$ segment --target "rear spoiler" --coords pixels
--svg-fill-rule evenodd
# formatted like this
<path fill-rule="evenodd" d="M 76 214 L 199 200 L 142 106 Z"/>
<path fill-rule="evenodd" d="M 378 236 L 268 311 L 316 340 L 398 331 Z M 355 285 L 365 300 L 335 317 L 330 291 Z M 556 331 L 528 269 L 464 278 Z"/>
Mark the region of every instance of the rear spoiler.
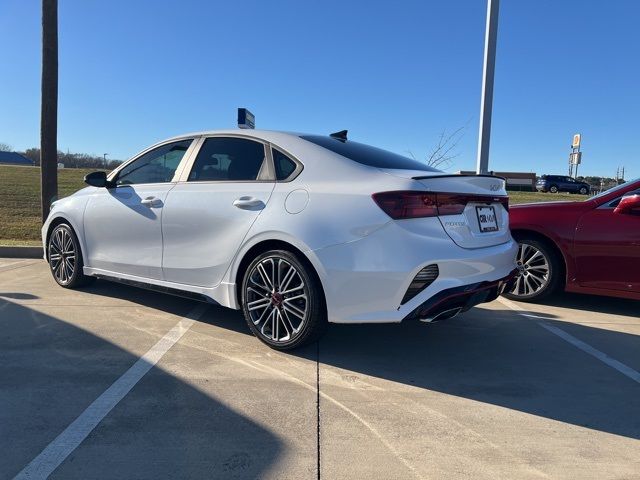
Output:
<path fill-rule="evenodd" d="M 506 178 L 501 176 L 486 174 L 448 174 L 444 175 L 434 175 L 416 176 L 411 179 L 418 180 L 436 178 L 459 177 L 480 177 L 495 178 L 503 180 L 506 182 Z"/>

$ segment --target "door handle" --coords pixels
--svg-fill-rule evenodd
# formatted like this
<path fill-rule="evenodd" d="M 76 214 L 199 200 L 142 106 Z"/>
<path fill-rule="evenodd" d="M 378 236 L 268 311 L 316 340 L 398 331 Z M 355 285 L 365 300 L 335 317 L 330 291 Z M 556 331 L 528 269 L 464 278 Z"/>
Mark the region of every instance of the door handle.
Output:
<path fill-rule="evenodd" d="M 151 196 L 147 197 L 140 202 L 141 204 L 150 208 L 159 208 L 163 206 L 163 204 L 161 200 L 155 197 Z"/>
<path fill-rule="evenodd" d="M 233 205 L 238 208 L 246 210 L 259 210 L 264 208 L 265 204 L 261 200 L 254 197 L 248 196 L 244 196 L 234 200 Z"/>

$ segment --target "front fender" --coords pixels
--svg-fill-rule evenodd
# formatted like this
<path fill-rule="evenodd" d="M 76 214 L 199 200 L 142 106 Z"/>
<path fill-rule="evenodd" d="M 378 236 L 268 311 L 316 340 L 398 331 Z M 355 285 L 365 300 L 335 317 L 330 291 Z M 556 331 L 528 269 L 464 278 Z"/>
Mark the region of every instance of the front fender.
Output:
<path fill-rule="evenodd" d="M 46 254 L 47 237 L 52 224 L 62 220 L 70 225 L 73 229 L 78 239 L 83 256 L 83 260 L 87 258 L 84 230 L 84 211 L 89 198 L 89 195 L 73 195 L 53 203 L 48 217 L 43 226 L 41 232 L 44 251 L 44 257 L 47 261 Z"/>

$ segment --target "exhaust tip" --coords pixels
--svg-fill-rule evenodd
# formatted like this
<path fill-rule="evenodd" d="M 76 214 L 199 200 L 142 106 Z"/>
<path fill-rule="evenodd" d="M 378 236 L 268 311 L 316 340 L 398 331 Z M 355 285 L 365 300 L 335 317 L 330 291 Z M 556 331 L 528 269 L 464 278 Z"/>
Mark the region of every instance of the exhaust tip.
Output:
<path fill-rule="evenodd" d="M 463 311 L 463 307 L 457 307 L 445 310 L 438 313 L 434 315 L 418 319 L 424 323 L 433 323 L 449 319 L 455 317 Z"/>

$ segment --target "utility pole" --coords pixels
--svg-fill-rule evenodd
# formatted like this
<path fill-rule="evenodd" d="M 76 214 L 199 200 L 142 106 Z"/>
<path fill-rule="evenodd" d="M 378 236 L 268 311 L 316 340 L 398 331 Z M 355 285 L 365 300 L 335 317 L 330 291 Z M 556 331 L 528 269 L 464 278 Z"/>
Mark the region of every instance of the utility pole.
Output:
<path fill-rule="evenodd" d="M 107 161 L 106 156 L 107 158 L 108 153 L 103 153 L 104 165 L 104 166 L 106 170 Z"/>
<path fill-rule="evenodd" d="M 58 96 L 58 4 L 57 0 L 42 0 L 42 63 L 41 96 L 41 140 L 40 144 L 41 156 L 40 164 L 41 170 L 41 210 L 43 224 L 49 213 L 51 204 L 58 196 L 57 173 L 57 118 Z"/>
<path fill-rule="evenodd" d="M 493 94 L 496 50 L 497 41 L 499 8 L 499 0 L 487 0 L 487 12 L 485 42 L 481 105 L 477 161 L 477 174 L 484 174 L 488 173 L 489 154 L 492 112 Z"/>

